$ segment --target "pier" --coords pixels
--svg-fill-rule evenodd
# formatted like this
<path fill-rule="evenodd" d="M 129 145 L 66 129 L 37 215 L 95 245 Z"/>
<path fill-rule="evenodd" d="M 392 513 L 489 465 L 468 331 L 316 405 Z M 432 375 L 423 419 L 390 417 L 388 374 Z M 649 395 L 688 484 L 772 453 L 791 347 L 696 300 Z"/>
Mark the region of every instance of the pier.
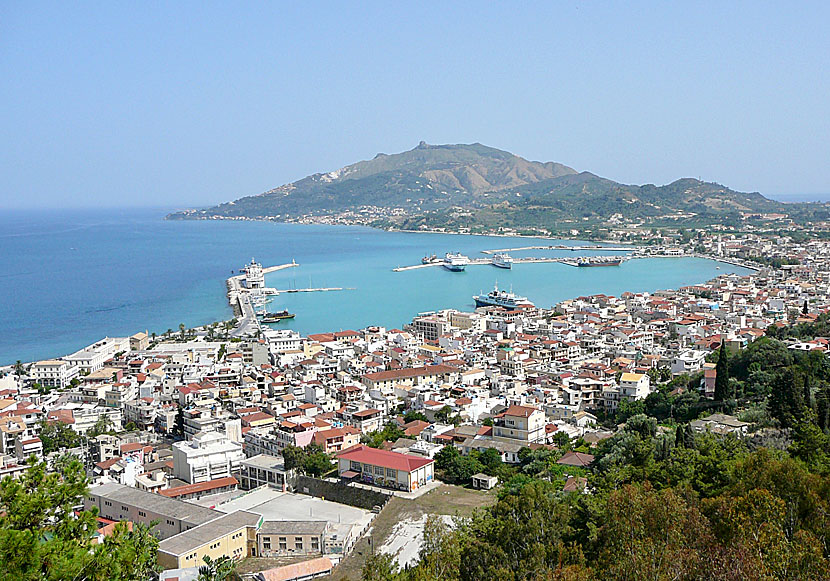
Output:
<path fill-rule="evenodd" d="M 530 250 L 556 250 L 583 251 L 596 251 L 619 252 L 633 252 L 639 250 L 639 247 L 633 246 L 615 247 L 596 245 L 577 246 L 555 245 L 540 245 L 536 246 L 532 246 L 509 248 L 480 251 L 484 254 L 492 254 L 508 252 L 514 252 Z"/>
<path fill-rule="evenodd" d="M 568 264 L 573 262 L 572 259 L 557 257 L 527 257 L 525 258 L 514 258 L 514 264 L 543 263 L 561 263 Z M 430 267 L 443 266 L 443 261 L 438 261 L 425 264 L 419 264 L 394 268 L 393 272 L 400 272 L 417 269 Z M 492 265 L 491 259 L 485 258 L 474 258 L 469 261 L 467 266 Z"/>
<path fill-rule="evenodd" d="M 232 330 L 231 335 L 237 337 L 255 333 L 260 327 L 251 299 L 252 294 L 279 294 L 267 292 L 277 289 L 249 289 L 243 286 L 242 282 L 245 278 L 245 273 L 227 278 L 226 284 L 228 289 L 227 294 L 230 306 L 238 320 L 237 326 Z M 261 272 L 265 274 L 299 266 L 296 261 L 290 263 L 263 268 Z"/>

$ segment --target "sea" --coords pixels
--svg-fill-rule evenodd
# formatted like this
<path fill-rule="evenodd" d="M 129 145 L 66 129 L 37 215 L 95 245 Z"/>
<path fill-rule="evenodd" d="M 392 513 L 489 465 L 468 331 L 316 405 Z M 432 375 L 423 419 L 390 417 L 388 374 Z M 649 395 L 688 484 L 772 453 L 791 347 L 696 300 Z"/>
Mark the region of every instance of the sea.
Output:
<path fill-rule="evenodd" d="M 485 257 L 481 250 L 557 244 L 578 245 L 585 242 L 527 238 L 395 232 L 352 226 L 306 225 L 248 221 L 166 221 L 167 208 L 122 209 L 6 211 L 0 217 L 0 365 L 67 355 L 106 336 L 125 336 L 143 330 L 160 333 L 183 324 L 189 327 L 230 319 L 233 315 L 226 298 L 225 280 L 253 259 L 267 267 L 296 261 L 300 266 L 266 275 L 266 285 L 274 288 L 341 287 L 348 290 L 278 295 L 267 308 L 271 311 L 289 309 L 297 318 L 275 324 L 274 328 L 292 328 L 304 334 L 362 328 L 369 325 L 401 327 L 419 313 L 445 308 L 474 309 L 473 295 L 498 286 L 529 298 L 539 306 L 549 307 L 564 299 L 596 293 L 617 294 L 627 291 L 652 291 L 703 282 L 723 273 L 749 274 L 749 269 L 699 258 L 658 258 L 633 260 L 616 267 L 578 268 L 557 263 L 517 264 L 511 271 L 488 266 L 468 266 L 466 272 L 454 273 L 437 266 L 394 273 L 394 267 L 418 264 L 424 255 L 458 251 L 472 257 Z M 578 256 L 592 253 L 547 249 L 510 252 L 514 256 Z"/>

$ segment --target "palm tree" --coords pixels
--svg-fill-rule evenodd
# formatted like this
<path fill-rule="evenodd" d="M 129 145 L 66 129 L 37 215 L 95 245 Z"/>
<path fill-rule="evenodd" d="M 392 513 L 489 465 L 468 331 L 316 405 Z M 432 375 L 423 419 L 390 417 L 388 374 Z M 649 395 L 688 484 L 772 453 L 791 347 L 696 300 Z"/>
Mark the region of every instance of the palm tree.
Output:
<path fill-rule="evenodd" d="M 181 335 L 181 339 L 184 340 L 185 338 L 185 327 L 184 323 L 180 323 L 179 326 L 179 330 Z"/>
<path fill-rule="evenodd" d="M 24 375 L 24 368 L 22 363 L 21 360 L 17 360 L 14 366 L 15 373 L 18 377 L 18 378 Z"/>
<path fill-rule="evenodd" d="M 223 556 L 215 560 L 211 559 L 208 555 L 203 556 L 204 565 L 199 566 L 197 581 L 231 581 L 239 578 L 239 575 L 235 572 L 236 562 L 227 556 Z"/>

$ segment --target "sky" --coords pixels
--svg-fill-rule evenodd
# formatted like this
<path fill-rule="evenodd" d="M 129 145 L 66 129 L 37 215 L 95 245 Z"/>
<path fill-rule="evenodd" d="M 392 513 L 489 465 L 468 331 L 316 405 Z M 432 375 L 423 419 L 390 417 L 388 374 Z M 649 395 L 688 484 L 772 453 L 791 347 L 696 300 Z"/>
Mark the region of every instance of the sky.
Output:
<path fill-rule="evenodd" d="M 830 194 L 830 34 L 830 4 L 769 2 L 307 2 L 227 3 L 182 1 L 81 3 L 2 2 L 0 10 L 0 208 L 137 206 L 198 207 L 255 194 L 316 172 L 329 171 L 375 155 L 412 149 L 419 143 L 484 143 L 536 161 L 555 161 L 626 183 L 668 183 L 680 177 L 697 177 L 743 191 L 758 191 L 770 197 L 807 199 Z"/>

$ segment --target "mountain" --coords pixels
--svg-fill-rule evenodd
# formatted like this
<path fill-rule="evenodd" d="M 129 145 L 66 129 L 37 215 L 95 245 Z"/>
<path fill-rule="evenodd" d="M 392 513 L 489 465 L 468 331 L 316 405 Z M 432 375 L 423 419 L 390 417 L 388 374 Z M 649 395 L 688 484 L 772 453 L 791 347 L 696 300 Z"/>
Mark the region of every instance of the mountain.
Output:
<path fill-rule="evenodd" d="M 407 229 L 440 227 L 481 232 L 508 228 L 538 233 L 580 229 L 593 225 L 635 223 L 656 226 L 693 226 L 739 223 L 749 215 L 787 214 L 791 219 L 814 220 L 828 219 L 828 205 L 786 204 L 768 199 L 758 193 L 741 193 L 716 183 L 684 178 L 663 186 L 622 184 L 587 172 L 580 172 L 559 163 L 529 161 L 511 153 L 480 144 L 432 145 L 422 142 L 415 149 L 391 155 L 382 154 L 328 173 L 318 173 L 254 196 L 248 196 L 210 208 L 172 213 L 169 219 L 260 218 L 293 221 L 313 216 L 340 216 L 341 221 Z"/>
<path fill-rule="evenodd" d="M 290 215 L 339 211 L 366 205 L 389 207 L 426 207 L 431 208 L 470 203 L 483 194 L 524 186 L 557 177 L 576 174 L 576 170 L 557 163 L 532 162 L 510 153 L 476 143 L 469 145 L 432 145 L 422 142 L 412 150 L 390 155 L 380 153 L 371 160 L 362 161 L 328 173 L 318 173 L 254 196 L 246 197 L 202 211 L 177 214 L 170 217 L 196 217 L 200 215 L 260 217 L 286 214 Z"/>

